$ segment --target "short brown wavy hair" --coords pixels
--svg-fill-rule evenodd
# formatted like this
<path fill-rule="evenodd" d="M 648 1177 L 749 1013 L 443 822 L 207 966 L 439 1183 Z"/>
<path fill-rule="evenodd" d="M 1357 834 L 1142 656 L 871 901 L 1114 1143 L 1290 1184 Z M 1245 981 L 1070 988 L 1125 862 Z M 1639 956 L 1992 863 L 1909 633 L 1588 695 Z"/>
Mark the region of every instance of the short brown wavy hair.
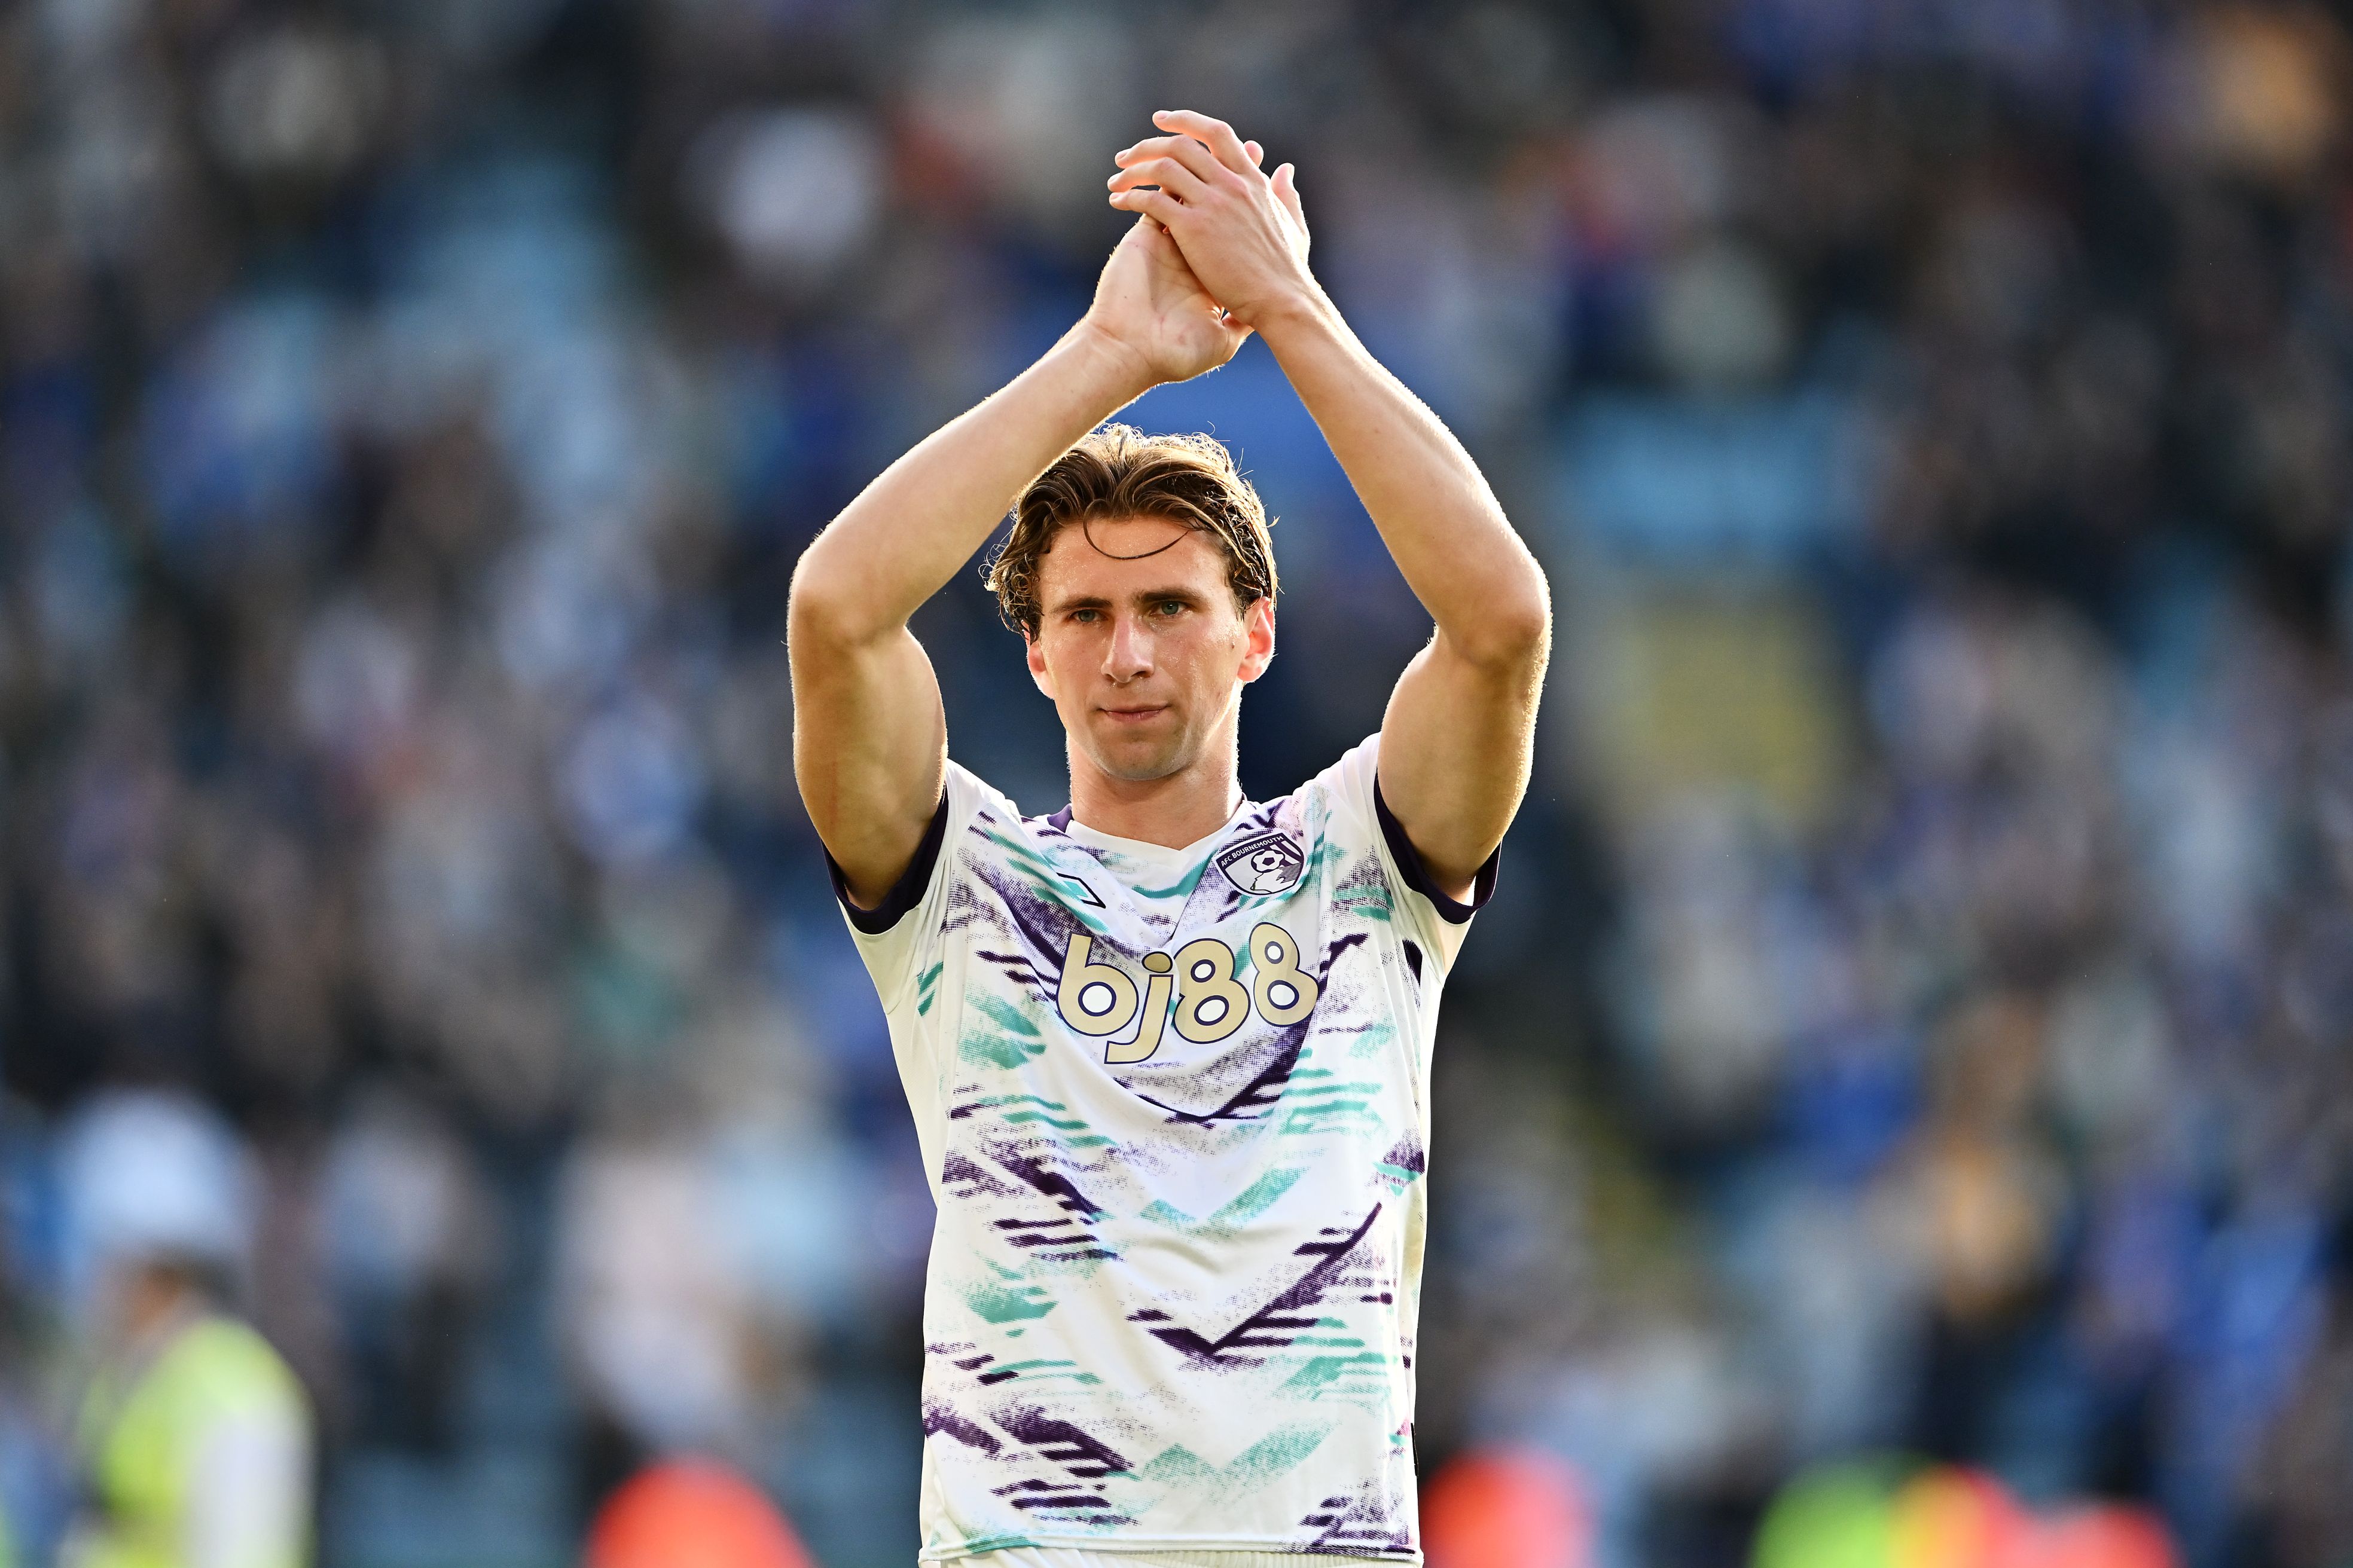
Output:
<path fill-rule="evenodd" d="M 1240 609 L 1276 594 L 1278 583 L 1271 536 L 1273 521 L 1222 443 L 1207 435 L 1147 435 L 1127 425 L 1111 424 L 1086 435 L 1027 489 L 1014 508 L 1011 532 L 985 567 L 985 583 L 995 594 L 1006 626 L 1034 641 L 1043 620 L 1037 580 L 1043 559 L 1059 531 L 1073 523 L 1145 517 L 1166 518 L 1213 535 L 1228 559 L 1228 582 Z"/>

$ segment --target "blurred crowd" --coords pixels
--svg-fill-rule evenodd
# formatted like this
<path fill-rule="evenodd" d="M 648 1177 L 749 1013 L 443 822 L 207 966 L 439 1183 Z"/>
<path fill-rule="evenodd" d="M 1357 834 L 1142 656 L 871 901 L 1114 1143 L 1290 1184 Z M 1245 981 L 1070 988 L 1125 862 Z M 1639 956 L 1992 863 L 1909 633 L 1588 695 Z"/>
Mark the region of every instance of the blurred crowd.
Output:
<path fill-rule="evenodd" d="M 777 1497 L 828 1568 L 904 1562 L 913 1544 L 917 1309 L 929 1205 L 883 1030 L 792 787 L 781 605 L 795 553 L 869 475 L 1022 366 L 1075 317 L 1119 226 L 1100 183 L 1155 106 L 1204 107 L 1298 164 L 1320 274 L 1378 353 L 1461 430 L 1551 572 L 1562 625 L 1538 777 L 1441 1026 L 1419 1440 L 1425 1466 L 1497 1442 L 1567 1465 L 1606 1568 L 1744 1562 L 1777 1492 L 1819 1462 L 1881 1453 L 1969 1465 L 2041 1510 L 2105 1500 L 2152 1510 L 2186 1568 L 2345 1568 L 2353 1531 L 2353 33 L 2319 5 L 2176 0 L 1708 0 L 1108 7 L 844 0 L 18 0 L 0 18 L 0 1542 L 45 1565 L 73 1514 L 110 1258 L 168 1232 L 295 1372 L 311 1414 L 318 1560 L 347 1565 L 568 1562 L 596 1501 L 649 1458 L 715 1455 Z M 1244 784 L 1277 795 L 1368 731 L 1426 622 L 1270 358 L 1257 344 L 1217 375 L 1147 396 L 1132 419 L 1227 438 L 1281 519 L 1283 654 L 1244 709 Z M 975 578 L 923 613 L 958 758 L 1039 813 L 1063 804 L 1060 737 Z"/>

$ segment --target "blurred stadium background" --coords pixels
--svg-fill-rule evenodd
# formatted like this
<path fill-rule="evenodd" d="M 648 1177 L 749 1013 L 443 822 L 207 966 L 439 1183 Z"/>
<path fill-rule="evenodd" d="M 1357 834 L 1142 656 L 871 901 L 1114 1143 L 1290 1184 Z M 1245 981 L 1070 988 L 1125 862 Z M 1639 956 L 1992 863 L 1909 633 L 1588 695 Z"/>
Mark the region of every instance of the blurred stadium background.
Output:
<path fill-rule="evenodd" d="M 826 1568 L 912 1560 L 919 1294 L 929 1205 L 881 1021 L 790 784 L 781 603 L 797 550 L 891 456 L 1007 377 L 1072 320 L 1121 222 L 1100 198 L 1110 153 L 1177 102 L 1225 114 L 1301 169 L 1321 273 L 1375 349 L 1461 430 L 1552 572 L 1561 618 L 1539 773 L 1442 1028 L 1419 1447 L 1451 1520 L 1551 1519 L 1497 1563 L 1979 1568 L 1999 1515 L 2067 1563 L 2344 1568 L 2353 1556 L 2353 233 L 2347 27 L 2318 6 L 2149 0 L 1593 0 L 1573 5 L 929 5 L 877 0 L 21 0 L 0 7 L 0 1502 L 22 1563 L 46 1563 L 70 1502 L 74 1413 L 106 1250 L 152 1206 L 197 1204 L 317 1410 L 319 1560 L 338 1568 L 529 1568 L 574 1561 L 594 1505 L 648 1457 L 716 1455 L 769 1491 Z M 1132 418 L 1232 441 L 1282 521 L 1282 656 L 1245 707 L 1245 784 L 1278 794 L 1366 732 L 1425 624 L 1271 359 L 1254 343 L 1225 372 L 1146 398 Z M 1040 812 L 1063 801 L 1059 736 L 975 578 L 923 613 L 960 758 Z"/>

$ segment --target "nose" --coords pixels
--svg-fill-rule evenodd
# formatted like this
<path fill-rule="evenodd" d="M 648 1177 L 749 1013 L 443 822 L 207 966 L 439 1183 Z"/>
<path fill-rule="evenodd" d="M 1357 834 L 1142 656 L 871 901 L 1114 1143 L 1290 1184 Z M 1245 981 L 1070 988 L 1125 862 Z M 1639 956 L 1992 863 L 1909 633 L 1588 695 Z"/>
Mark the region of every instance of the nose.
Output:
<path fill-rule="evenodd" d="M 1115 616 L 1105 656 L 1104 673 L 1114 684 L 1124 685 L 1150 674 L 1153 668 L 1152 638 L 1150 631 L 1138 617 L 1123 614 Z"/>

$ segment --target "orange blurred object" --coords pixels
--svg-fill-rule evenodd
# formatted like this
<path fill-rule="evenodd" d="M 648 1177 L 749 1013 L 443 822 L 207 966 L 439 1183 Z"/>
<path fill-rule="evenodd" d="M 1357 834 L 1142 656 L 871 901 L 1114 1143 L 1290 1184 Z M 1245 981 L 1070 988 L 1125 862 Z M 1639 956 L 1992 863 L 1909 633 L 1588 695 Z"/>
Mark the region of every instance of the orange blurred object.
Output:
<path fill-rule="evenodd" d="M 1420 1506 L 1423 1543 L 1430 1568 L 1588 1568 L 1591 1561 L 1592 1517 L 1579 1477 L 1568 1462 L 1538 1449 L 1498 1447 L 1471 1451 L 1446 1465 L 1423 1490 Z"/>
<path fill-rule="evenodd" d="M 781 1514 L 760 1490 L 725 1466 L 702 1458 L 663 1461 L 639 1472 L 608 1497 L 590 1529 L 583 1568 L 814 1568 L 814 1563 Z"/>
<path fill-rule="evenodd" d="M 1892 1522 L 1892 1568 L 2014 1568 L 2025 1559 L 2031 1541 L 2032 1521 L 2002 1485 L 1989 1475 L 1956 1467 L 1939 1466 L 1920 1472 L 1903 1486 L 1894 1498 Z"/>
<path fill-rule="evenodd" d="M 2168 1532 L 2160 1520 L 2146 1510 L 2113 1505 L 2095 1505 L 2071 1510 L 2039 1528 L 2031 1568 L 2178 1568 Z"/>

